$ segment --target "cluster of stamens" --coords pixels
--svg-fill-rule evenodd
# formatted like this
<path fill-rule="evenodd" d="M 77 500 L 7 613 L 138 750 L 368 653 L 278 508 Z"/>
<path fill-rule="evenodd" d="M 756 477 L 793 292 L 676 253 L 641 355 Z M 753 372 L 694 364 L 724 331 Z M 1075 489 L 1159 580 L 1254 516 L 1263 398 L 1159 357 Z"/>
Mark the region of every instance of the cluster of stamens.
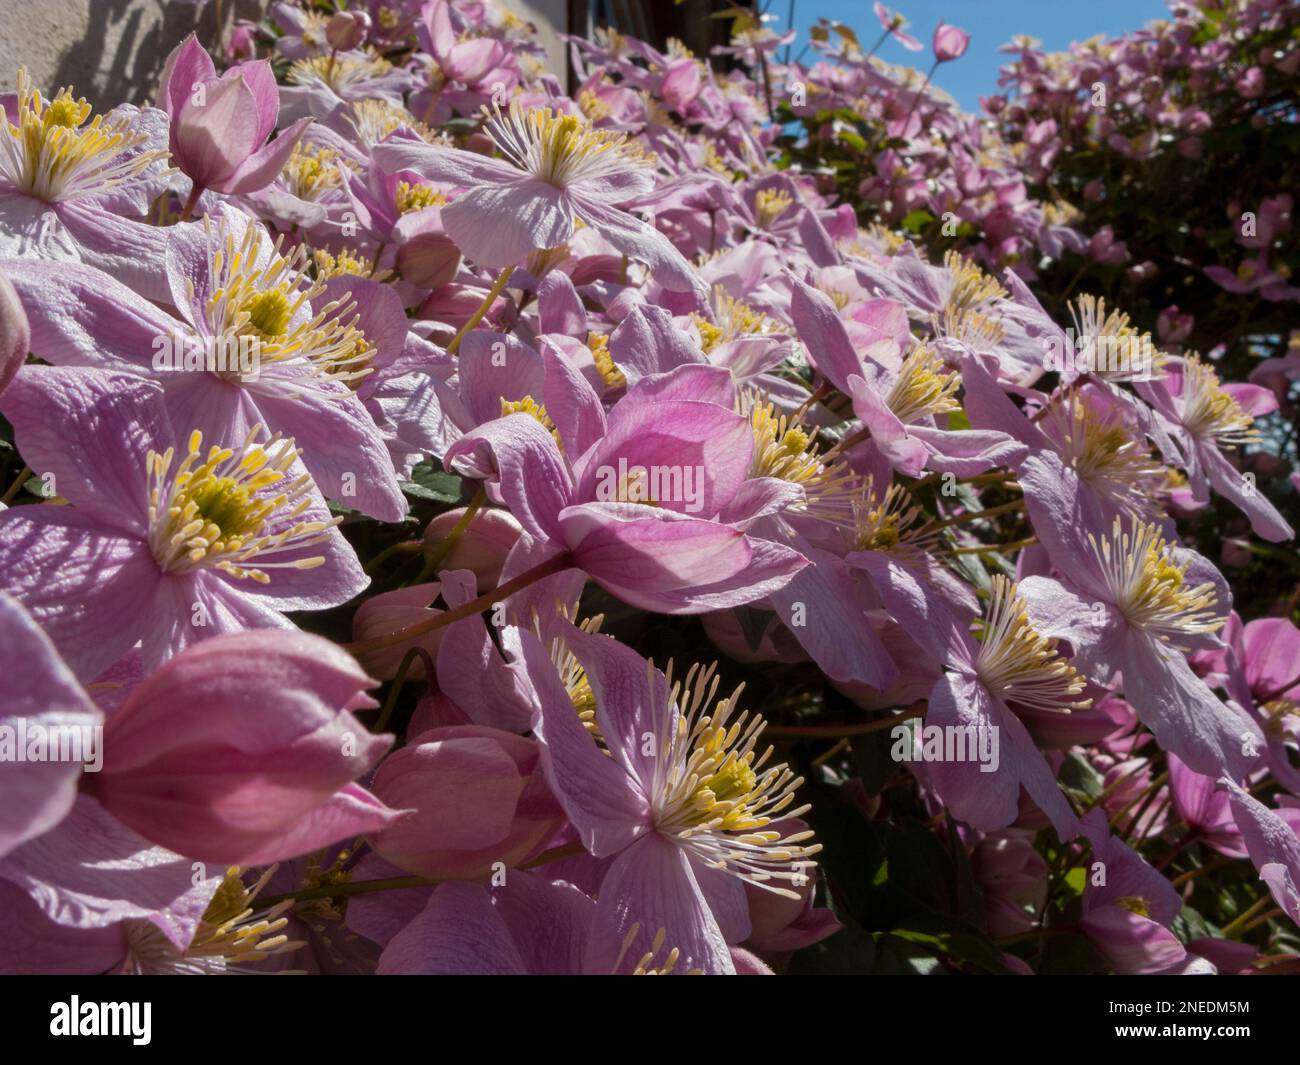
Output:
<path fill-rule="evenodd" d="M 244 884 L 239 867 L 230 867 L 205 911 L 190 944 L 183 952 L 178 950 L 153 922 L 144 920 L 127 922 L 127 959 L 119 972 L 135 975 L 213 975 L 258 971 L 245 967 L 274 955 L 289 954 L 306 946 L 303 941 L 290 941 L 283 931 L 288 922 L 286 914 L 294 905 L 288 898 L 259 914 L 252 904 L 279 866 L 271 866 L 262 873 L 251 887 Z"/>
<path fill-rule="evenodd" d="M 132 131 L 130 118 L 96 116 L 86 124 L 93 107 L 84 99 L 73 98 L 70 89 L 64 88 L 50 101 L 31 85 L 26 69 L 20 69 L 17 78 L 17 124 L 4 121 L 4 134 L 0 136 L 0 175 L 19 189 L 40 200 L 55 203 L 86 195 L 100 194 L 139 175 L 152 164 L 168 156 L 165 150 L 140 150 L 149 140 L 147 133 Z"/>
<path fill-rule="evenodd" d="M 279 568 L 312 569 L 325 563 L 323 555 L 279 560 L 276 556 L 324 542 L 341 517 L 329 520 L 303 519 L 314 501 L 313 481 L 305 472 L 295 476 L 290 473 L 300 453 L 290 440 L 273 437 L 264 446 L 255 442 L 262 431 L 260 424 L 252 429 L 238 450 L 213 445 L 203 452 L 201 432 L 191 432 L 186 453 L 174 471 L 175 449 L 147 453 L 149 544 L 159 566 L 169 574 L 216 568 L 232 576 L 265 584 L 271 580 L 266 570 Z"/>
<path fill-rule="evenodd" d="M 559 188 L 565 188 L 575 183 L 644 164 L 638 157 L 636 146 L 622 134 L 596 129 L 579 116 L 562 114 L 542 107 L 526 109 L 514 99 L 505 114 L 497 106 L 487 115 L 486 131 L 503 154 L 524 171 Z"/>
<path fill-rule="evenodd" d="M 1040 427 L 1052 441 L 1066 463 L 1073 467 L 1083 481 L 1126 513 L 1138 517 L 1154 517 L 1159 508 L 1154 499 L 1164 483 L 1167 470 L 1138 439 L 1131 435 L 1121 415 L 1115 410 L 1099 410 L 1078 396 L 1064 405 L 1051 405 Z"/>
<path fill-rule="evenodd" d="M 1109 537 L 1100 539 L 1089 533 L 1088 540 L 1100 560 L 1113 601 L 1130 624 L 1165 640 L 1183 634 L 1205 634 L 1219 631 L 1224 619 L 1215 614 L 1216 591 L 1209 582 L 1189 587 L 1185 580 L 1186 564 L 1179 565 L 1173 558 L 1174 545 L 1164 539 L 1157 525 L 1133 520 L 1127 530 L 1117 516 Z"/>
<path fill-rule="evenodd" d="M 980 628 L 981 642 L 975 664 L 976 671 L 982 683 L 992 692 L 1005 700 L 1040 710 L 1067 712 L 1089 706 L 1090 700 L 1078 701 L 1074 697 L 1084 690 L 1085 681 L 1056 650 L 1056 641 L 1045 638 L 1033 628 L 1016 584 L 1001 574 L 992 577 L 989 605 Z"/>
<path fill-rule="evenodd" d="M 1185 358 L 1183 366 L 1183 388 L 1181 396 L 1181 409 L 1183 424 L 1193 436 L 1212 439 L 1227 445 L 1242 445 L 1256 442 L 1261 438 L 1252 416 L 1242 408 L 1239 402 L 1222 388 L 1219 377 L 1212 368 L 1195 355 Z"/>
<path fill-rule="evenodd" d="M 263 373 L 269 365 L 290 363 L 304 365 L 316 379 L 339 382 L 353 388 L 373 370 L 374 350 L 358 327 L 354 301 L 334 300 L 321 305 L 312 303 L 326 290 L 322 280 L 313 281 L 305 269 L 311 254 L 303 244 L 282 255 L 283 233 L 269 251 L 264 248 L 261 228 L 249 225 L 238 243 L 231 228 L 213 225 L 205 219 L 208 232 L 211 290 L 205 305 L 205 317 L 214 336 L 244 337 L 253 344 Z"/>
<path fill-rule="evenodd" d="M 959 374 L 947 370 L 943 359 L 928 345 L 917 345 L 905 359 L 885 399 L 886 405 L 906 425 L 925 417 L 960 410 L 960 405 L 955 396 L 960 387 Z"/>
<path fill-rule="evenodd" d="M 772 883 L 781 880 L 801 887 L 820 844 L 804 845 L 813 832 L 801 831 L 786 835 L 769 827 L 776 821 L 801 816 L 809 807 L 792 808 L 795 793 L 803 782 L 783 762 L 768 766 L 773 747 L 756 754 L 758 740 L 766 724 L 762 717 L 744 712 L 732 719 L 743 685 L 728 698 L 715 702 L 718 685 L 714 667 L 692 667 L 683 682 L 674 682 L 670 662 L 665 683 L 669 689 L 657 733 L 652 805 L 657 831 L 674 838 L 710 866 L 787 897 L 798 898 L 798 892 Z M 657 688 L 654 666 L 647 666 L 647 682 L 653 698 Z"/>

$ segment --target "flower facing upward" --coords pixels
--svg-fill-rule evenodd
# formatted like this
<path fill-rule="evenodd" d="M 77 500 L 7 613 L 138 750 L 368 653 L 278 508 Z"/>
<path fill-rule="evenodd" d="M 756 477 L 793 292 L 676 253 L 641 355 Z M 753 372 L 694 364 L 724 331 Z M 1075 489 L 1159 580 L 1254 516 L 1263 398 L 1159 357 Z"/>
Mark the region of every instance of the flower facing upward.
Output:
<path fill-rule="evenodd" d="M 20 69 L 17 78 L 17 123 L 6 121 L 4 133 L 0 135 L 0 177 L 34 198 L 51 203 L 106 192 L 139 175 L 168 154 L 162 149 L 144 150 L 151 138 L 147 131 L 136 128 L 127 114 L 91 117 L 92 107 L 85 99 L 74 98 L 67 87 L 49 101 L 31 84 L 25 69 Z"/>
<path fill-rule="evenodd" d="M 267 568 L 313 569 L 325 563 L 324 556 L 297 557 L 288 561 L 273 561 L 277 551 L 301 548 L 324 542 L 341 517 L 328 520 L 302 520 L 313 502 L 314 486 L 306 472 L 292 473 L 300 453 L 289 439 L 272 438 L 265 446 L 255 443 L 262 429 L 256 425 L 238 450 L 213 445 L 203 454 L 201 432 L 195 431 L 189 436 L 188 451 L 173 474 L 174 449 L 148 452 L 149 544 L 161 569 L 174 574 L 209 567 L 265 585 L 271 581 Z M 257 566 L 244 565 L 257 557 Z"/>
<path fill-rule="evenodd" d="M 297 373 L 296 387 L 307 388 L 313 378 L 353 385 L 371 372 L 374 350 L 358 327 L 354 301 L 319 301 L 327 286 L 311 280 L 305 268 L 310 252 L 302 245 L 282 255 L 283 235 L 271 247 L 259 227 L 247 224 L 240 235 L 235 225 L 213 225 L 205 218 L 209 290 L 201 305 L 195 300 L 192 281 L 185 279 L 190 304 L 200 311 L 211 336 L 237 341 L 244 338 L 255 343 L 262 373 L 280 366 L 294 372 L 307 367 L 311 374 Z"/>
<path fill-rule="evenodd" d="M 647 264 L 665 287 L 706 297 L 708 291 L 681 253 L 658 231 L 620 207 L 648 194 L 654 186 L 654 172 L 636 144 L 620 134 L 594 128 L 582 117 L 541 108 L 525 108 L 515 99 L 506 113 L 497 108 L 486 114 L 485 130 L 505 158 L 498 159 L 423 142 L 410 134 L 395 134 L 372 150 L 373 161 L 390 173 L 408 171 L 464 189 L 440 214 L 447 233 L 467 257 L 483 267 L 512 267 L 533 252 L 560 247 L 574 234 L 578 221 L 590 226 L 622 253 Z"/>

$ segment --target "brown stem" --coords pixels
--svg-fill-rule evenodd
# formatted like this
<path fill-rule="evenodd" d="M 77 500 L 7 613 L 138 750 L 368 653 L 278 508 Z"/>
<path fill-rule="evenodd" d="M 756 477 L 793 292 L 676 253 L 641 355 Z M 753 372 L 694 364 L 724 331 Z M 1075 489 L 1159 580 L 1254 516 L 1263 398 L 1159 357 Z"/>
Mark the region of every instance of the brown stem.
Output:
<path fill-rule="evenodd" d="M 528 570 L 496 588 L 455 609 L 438 613 L 428 619 L 388 635 L 341 645 L 355 655 L 379 650 L 399 645 L 459 621 L 475 616 L 495 603 L 540 580 L 573 567 L 573 559 L 564 552 Z"/>
<path fill-rule="evenodd" d="M 193 182 L 191 192 L 183 207 L 179 221 L 186 222 L 190 220 L 190 217 L 204 189 L 199 183 Z"/>
<path fill-rule="evenodd" d="M 844 724 L 834 725 L 787 726 L 769 725 L 764 731 L 766 735 L 782 737 L 806 737 L 837 738 L 868 734 L 884 730 L 898 723 L 924 714 L 927 706 L 926 700 L 919 700 L 903 712 L 870 722 L 853 725 Z"/>

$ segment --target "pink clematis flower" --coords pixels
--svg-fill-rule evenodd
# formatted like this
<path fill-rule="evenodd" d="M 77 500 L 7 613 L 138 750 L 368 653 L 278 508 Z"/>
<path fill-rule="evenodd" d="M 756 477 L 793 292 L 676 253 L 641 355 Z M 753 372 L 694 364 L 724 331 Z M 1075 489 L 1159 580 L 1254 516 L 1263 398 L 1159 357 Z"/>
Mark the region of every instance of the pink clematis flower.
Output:
<path fill-rule="evenodd" d="M 0 555 L 4 586 L 23 601 L 80 678 L 92 678 L 142 641 L 145 666 L 151 669 L 188 645 L 210 636 L 252 628 L 291 628 L 282 611 L 319 609 L 344 603 L 369 583 L 297 457 L 291 440 L 260 441 L 256 430 L 218 442 L 197 432 L 178 437 L 165 413 L 161 389 L 130 375 L 95 370 L 24 367 L 0 399 L 0 409 L 13 425 L 21 454 L 72 506 L 26 505 L 0 513 Z"/>
<path fill-rule="evenodd" d="M 1207 501 L 1209 485 L 1236 505 L 1250 519 L 1253 531 L 1262 538 L 1274 542 L 1292 539 L 1295 532 L 1257 486 L 1252 475 L 1242 475 L 1227 458 L 1223 451 L 1259 440 L 1259 431 L 1252 425 L 1256 416 L 1278 409 L 1277 398 L 1263 386 L 1243 383 L 1223 385 L 1212 367 L 1197 356 L 1187 356 L 1180 366 L 1167 366 L 1164 379 L 1158 382 L 1139 382 L 1136 386 L 1174 437 L 1182 453 L 1182 462 L 1196 503 Z"/>
<path fill-rule="evenodd" d="M 1021 466 L 1021 484 L 1039 497 L 1041 519 L 1035 528 L 1062 580 L 1033 575 L 1019 583 L 1034 625 L 1046 635 L 1070 641 L 1075 666 L 1095 683 L 1108 685 L 1122 677 L 1123 694 L 1166 751 L 1173 752 L 1198 774 L 1243 776 L 1256 762 L 1264 740 L 1258 726 L 1240 707 L 1222 703 L 1187 663 L 1187 652 L 1221 648 L 1217 633 L 1230 608 L 1230 594 L 1219 572 L 1202 556 L 1167 540 L 1155 524 L 1116 517 L 1109 529 L 1090 497 L 1076 491 L 1058 472 L 1032 456 Z"/>
<path fill-rule="evenodd" d="M 1300 925 L 1300 836 L 1296 830 L 1300 820 L 1300 811 L 1293 804 L 1281 811 L 1270 810 L 1232 780 L 1221 778 L 1218 785 L 1227 792 L 1234 820 L 1243 837 L 1246 849 L 1277 904 L 1293 922 Z"/>
<path fill-rule="evenodd" d="M 212 60 L 193 33 L 167 56 L 161 80 L 157 105 L 170 116 L 169 145 L 173 161 L 193 182 L 192 204 L 204 189 L 233 195 L 258 191 L 272 182 L 284 166 L 311 119 L 300 120 L 268 143 L 268 137 L 275 130 L 279 113 L 278 88 L 269 61 L 261 60 L 237 64 L 218 77 Z"/>
<path fill-rule="evenodd" d="M 892 37 L 910 51 L 916 52 L 922 50 L 923 45 L 918 39 L 906 32 L 906 28 L 909 24 L 902 14 L 891 10 L 882 3 L 876 1 L 873 5 L 873 11 L 886 35 Z"/>
<path fill-rule="evenodd" d="M 1186 949 L 1169 928 L 1182 906 L 1177 893 L 1169 882 L 1110 831 L 1103 811 L 1093 808 L 1082 820 L 1082 828 L 1092 845 L 1092 863 L 1101 863 L 1105 879 L 1087 878 L 1080 927 L 1105 956 L 1118 974 L 1144 974 L 1166 970 L 1186 960 Z"/>
<path fill-rule="evenodd" d="M 390 806 L 415 810 L 411 815 L 372 837 L 371 843 L 377 853 L 401 869 L 437 879 L 486 879 L 497 861 L 514 868 L 543 848 L 565 825 L 564 813 L 551 793 L 540 767 L 540 749 L 534 740 L 492 728 L 468 725 L 433 729 L 418 735 L 380 765 L 372 786 L 377 796 Z"/>
<path fill-rule="evenodd" d="M 130 371 L 161 385 L 173 421 L 217 441 L 242 439 L 255 424 L 296 439 L 303 445 L 305 464 L 326 495 L 384 521 L 399 521 L 407 509 L 384 437 L 353 388 L 393 354 L 377 335 L 369 338 L 357 327 L 387 317 L 369 305 L 392 295 L 371 285 L 356 297 L 311 279 L 304 271 L 304 251 L 283 255 L 261 225 L 239 212 L 222 208 L 216 221 L 175 228 L 163 265 L 175 314 L 169 313 L 93 268 L 16 260 L 4 265 L 36 325 L 32 350 L 54 364 Z"/>
<path fill-rule="evenodd" d="M 0 121 L 0 256 L 20 255 L 61 261 L 90 262 L 107 268 L 154 299 L 166 295 L 154 268 L 165 248 L 166 230 L 139 222 L 167 185 L 166 115 L 160 110 L 121 105 L 105 115 L 92 116 L 92 105 L 63 88 L 53 99 L 45 99 L 20 69 L 16 95 L 0 95 L 4 121 Z"/>
<path fill-rule="evenodd" d="M 784 586 L 808 561 L 797 551 L 747 533 L 736 525 L 760 514 L 771 499 L 747 486 L 754 441 L 749 421 L 720 404 L 684 397 L 730 394 L 730 375 L 716 367 L 690 366 L 639 382 L 606 415 L 592 386 L 578 372 L 548 350 L 541 403 L 532 396 L 503 405 L 513 413 L 482 425 L 456 442 L 443 461 L 449 470 L 492 482 L 527 533 L 511 554 L 531 553 L 534 563 L 567 551 L 576 566 L 624 601 L 663 613 L 696 613 L 749 603 Z"/>
<path fill-rule="evenodd" d="M 541 108 L 526 110 L 514 100 L 508 113 L 494 112 L 485 129 L 506 159 L 500 160 L 460 150 L 431 146 L 422 141 L 391 138 L 372 151 L 374 161 L 390 172 L 409 170 L 466 190 L 442 210 L 443 225 L 464 254 L 483 267 L 512 267 L 534 250 L 555 248 L 572 237 L 577 219 L 592 227 L 621 252 L 648 265 L 658 281 L 670 289 L 708 295 L 691 266 L 663 235 L 621 207 L 652 191 L 653 177 L 646 163 L 632 154 L 624 137 L 591 127 L 584 119 Z"/>
<path fill-rule="evenodd" d="M 710 670 L 692 671 L 683 682 L 674 682 L 622 644 L 560 622 L 555 630 L 584 673 L 583 699 L 594 704 L 595 737 L 584 724 L 548 650 L 531 631 L 517 631 L 517 661 L 537 690 L 534 730 L 543 747 L 543 764 L 553 789 L 585 847 L 596 859 L 606 859 L 593 927 L 596 943 L 588 964 L 605 972 L 613 968 L 615 945 L 629 938 L 640 952 L 648 949 L 656 929 L 663 929 L 688 966 L 711 972 L 734 971 L 728 945 L 746 940 L 751 932 L 745 889 L 747 884 L 798 900 L 800 895 L 784 885 L 805 886 L 818 845 L 807 845 L 810 831 L 774 832 L 773 822 L 793 823 L 808 807 L 789 808 L 802 781 L 783 764 L 769 764 L 756 747 L 765 722 L 758 716 L 734 717 L 736 696 L 718 701 Z"/>
<path fill-rule="evenodd" d="M 1030 623 L 1016 585 L 1000 575 L 993 578 L 989 607 L 981 623 L 981 642 L 959 628 L 945 609 L 936 604 L 909 570 L 878 555 L 873 561 L 887 606 L 907 630 L 927 643 L 946 646 L 945 670 L 929 695 L 924 725 L 963 730 L 973 744 L 984 744 L 980 757 L 925 762 L 925 775 L 953 815 L 983 832 L 1004 829 L 1018 819 L 1022 787 L 1051 821 L 1062 841 L 1076 836 L 1079 822 L 1055 779 L 1055 775 L 1013 708 L 1020 705 L 1041 712 L 1064 714 L 1088 704 L 1079 698 L 1085 682 Z M 923 749 L 924 737 L 915 737 L 910 743 Z"/>

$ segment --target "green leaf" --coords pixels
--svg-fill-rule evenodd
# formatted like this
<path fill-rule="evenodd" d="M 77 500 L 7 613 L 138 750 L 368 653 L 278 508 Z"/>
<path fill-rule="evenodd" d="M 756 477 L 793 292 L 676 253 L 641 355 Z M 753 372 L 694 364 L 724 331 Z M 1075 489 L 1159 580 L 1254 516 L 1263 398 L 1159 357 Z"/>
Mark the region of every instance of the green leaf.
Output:
<path fill-rule="evenodd" d="M 901 222 L 902 228 L 910 232 L 919 234 L 926 226 L 935 221 L 935 216 L 924 209 L 916 209 L 905 216 Z"/>
<path fill-rule="evenodd" d="M 416 465 L 412 472 L 412 480 L 401 485 L 403 491 L 412 498 L 445 503 L 455 503 L 461 500 L 461 478 L 437 468 L 430 462 L 425 461 Z"/>

